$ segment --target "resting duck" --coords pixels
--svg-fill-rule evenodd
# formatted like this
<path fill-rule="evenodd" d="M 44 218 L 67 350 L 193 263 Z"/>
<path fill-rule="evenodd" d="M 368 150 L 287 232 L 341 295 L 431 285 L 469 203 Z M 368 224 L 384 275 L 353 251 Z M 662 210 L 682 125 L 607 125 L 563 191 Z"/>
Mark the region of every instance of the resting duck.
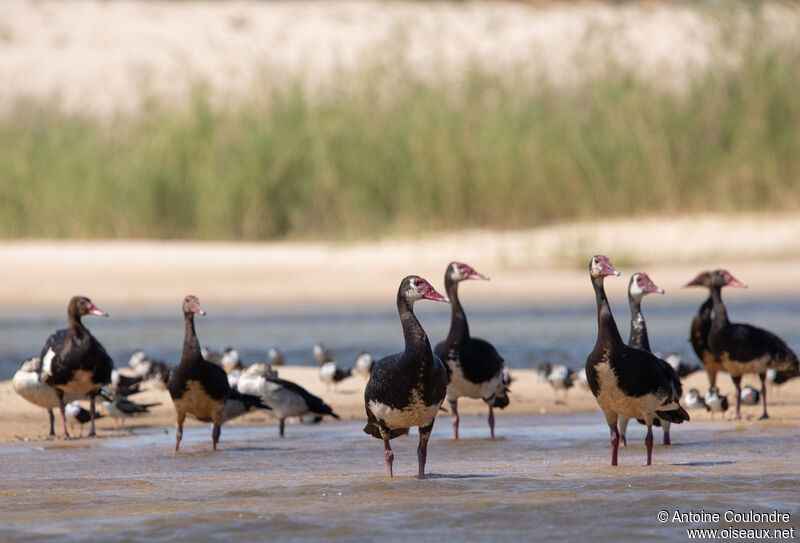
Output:
<path fill-rule="evenodd" d="M 486 276 L 482 275 L 466 264 L 452 261 L 447 267 L 444 278 L 446 293 L 451 302 L 451 325 L 447 338 L 436 345 L 434 352 L 445 364 L 449 378 L 447 397 L 452 415 L 452 423 L 454 439 L 458 439 L 459 416 L 457 406 L 459 397 L 480 398 L 488 405 L 488 421 L 491 439 L 494 439 L 494 431 L 495 421 L 493 407 L 504 408 L 509 404 L 507 389 L 503 381 L 504 360 L 490 343 L 484 340 L 471 337 L 466 316 L 458 297 L 458 286 L 461 281 L 470 280 L 489 280 Z"/>
<path fill-rule="evenodd" d="M 618 420 L 620 414 L 633 418 L 643 418 L 647 427 L 645 442 L 647 453 L 647 466 L 652 464 L 653 433 L 652 427 L 655 417 L 677 423 L 689 420 L 689 415 L 679 403 L 682 393 L 681 385 L 673 369 L 664 361 L 656 357 L 652 353 L 625 345 L 616 326 L 604 288 L 604 278 L 610 275 L 619 275 L 606 256 L 596 255 L 589 262 L 590 279 L 595 293 L 597 308 L 598 332 L 596 343 L 586 362 L 586 373 L 590 388 L 604 414 L 611 433 L 612 454 L 611 466 L 617 465 L 619 441 Z"/>
<path fill-rule="evenodd" d="M 423 480 L 427 454 L 427 446 L 438 411 L 445 398 L 447 387 L 447 371 L 441 360 L 433 354 L 428 337 L 413 312 L 413 305 L 416 301 L 424 299 L 447 302 L 447 298 L 438 293 L 425 279 L 412 275 L 401 280 L 397 295 L 397 304 L 405 340 L 405 351 L 384 357 L 376 362 L 364 392 L 366 414 L 369 419 L 363 432 L 384 441 L 385 459 L 389 476 L 393 476 L 392 466 L 394 457 L 389 441 L 398 436 L 406 434 L 411 426 L 419 426 L 419 442 L 418 451 L 419 478 Z"/>
<path fill-rule="evenodd" d="M 42 375 L 45 383 L 54 388 L 58 397 L 65 437 L 69 437 L 66 422 L 64 394 L 70 393 L 89 397 L 91 418 L 89 437 L 96 437 L 94 421 L 95 409 L 95 397 L 103 386 L 110 382 L 113 365 L 113 361 L 102 346 L 82 323 L 81 318 L 86 315 L 107 316 L 109 315 L 93 304 L 89 298 L 82 296 L 74 296 L 68 304 L 68 328 L 59 330 L 50 336 L 46 341 L 40 356 L 42 360 Z"/>

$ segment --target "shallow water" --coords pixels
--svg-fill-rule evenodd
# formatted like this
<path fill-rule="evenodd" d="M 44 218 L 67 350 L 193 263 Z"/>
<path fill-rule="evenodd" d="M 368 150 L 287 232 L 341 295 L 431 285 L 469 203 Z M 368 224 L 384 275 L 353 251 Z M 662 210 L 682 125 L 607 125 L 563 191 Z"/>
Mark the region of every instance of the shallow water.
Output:
<path fill-rule="evenodd" d="M 285 353 L 288 364 L 314 365 L 311 349 L 315 342 L 321 341 L 334 351 L 343 365 L 352 364 L 359 351 L 367 350 L 377 357 L 402 350 L 402 334 L 394 302 L 390 300 L 379 307 L 352 306 L 232 307 L 206 306 L 208 316 L 196 319 L 201 344 L 218 349 L 235 346 L 246 364 L 265 359 L 268 348 L 277 345 Z M 563 363 L 572 368 L 582 366 L 596 339 L 596 310 L 591 295 L 585 302 L 556 305 L 527 304 L 517 305 L 477 303 L 463 296 L 472 335 L 491 340 L 511 368 L 534 368 L 543 360 Z M 183 320 L 178 307 L 138 309 L 102 305 L 98 299 L 98 304 L 112 315 L 109 319 L 86 317 L 85 323 L 106 348 L 118 366 L 126 366 L 130 354 L 137 348 L 144 348 L 150 356 L 174 365 L 179 359 L 183 336 Z M 53 331 L 66 325 L 65 307 L 11 312 L 7 308 L 0 313 L 0 379 L 10 379 L 23 359 L 38 354 L 45 340 Z M 698 363 L 688 341 L 690 322 L 704 297 L 699 290 L 696 301 L 653 297 L 647 299 L 644 308 L 653 349 L 662 353 L 678 352 L 689 362 Z M 732 320 L 752 323 L 775 332 L 796 349 L 800 347 L 800 327 L 796 326 L 800 300 L 746 297 L 740 293 L 726 301 Z M 419 303 L 415 309 L 433 344 L 444 338 L 449 327 L 450 311 L 445 304 Z M 629 308 L 624 303 L 613 306 L 621 333 L 627 338 L 629 327 Z"/>
<path fill-rule="evenodd" d="M 484 418 L 462 417 L 462 441 L 451 441 L 448 417 L 440 417 L 429 446 L 428 480 L 416 480 L 416 434 L 394 440 L 396 478 L 386 477 L 381 442 L 361 433 L 362 422 L 352 421 L 288 426 L 286 439 L 277 439 L 275 427 L 224 427 L 219 453 L 210 453 L 210 427 L 186 428 L 181 454 L 173 454 L 174 429 L 140 430 L 131 438 L 5 444 L 0 447 L 0 539 L 8 542 L 109 540 L 154 542 L 184 540 L 408 541 L 573 540 L 640 541 L 647 538 L 685 542 L 687 528 L 709 526 L 702 523 L 659 523 L 659 511 L 735 512 L 776 510 L 791 514 L 791 523 L 758 525 L 773 528 L 800 527 L 800 475 L 796 453 L 800 448 L 798 430 L 754 425 L 745 429 L 730 422 L 698 422 L 674 428 L 672 447 L 655 446 L 653 467 L 644 467 L 643 427 L 629 429 L 630 448 L 621 450 L 619 468 L 610 468 L 607 430 L 600 413 L 562 416 L 499 416 L 497 441 L 485 440 L 488 431 Z M 718 522 L 719 528 L 749 524 Z"/>

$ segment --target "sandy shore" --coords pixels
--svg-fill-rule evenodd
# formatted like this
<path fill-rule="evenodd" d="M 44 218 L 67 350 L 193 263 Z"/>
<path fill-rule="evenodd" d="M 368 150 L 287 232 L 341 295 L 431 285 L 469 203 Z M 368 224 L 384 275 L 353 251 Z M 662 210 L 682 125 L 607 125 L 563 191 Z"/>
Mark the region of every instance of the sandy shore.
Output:
<path fill-rule="evenodd" d="M 0 259 L 3 263 L 2 308 L 64 305 L 71 295 L 81 292 L 112 312 L 116 303 L 135 306 L 174 304 L 190 292 L 213 304 L 259 304 L 326 303 L 369 304 L 393 298 L 400 279 L 409 274 L 423 275 L 438 287 L 448 261 L 463 260 L 493 279 L 489 288 L 475 290 L 471 297 L 510 303 L 582 299 L 591 294 L 585 270 L 589 258 L 595 253 L 607 254 L 625 278 L 635 271 L 645 271 L 671 296 L 701 298 L 696 289 L 680 289 L 701 270 L 726 266 L 756 294 L 798 295 L 800 287 L 795 275 L 800 263 L 800 215 L 773 216 L 753 215 L 724 216 L 710 215 L 697 217 L 643 218 L 559 225 L 510 232 L 474 231 L 433 234 L 412 238 L 348 243 L 225 243 L 130 241 L 91 242 L 33 241 L 0 241 Z M 627 280 L 609 281 L 607 287 L 611 296 L 624 296 Z"/>
<path fill-rule="evenodd" d="M 511 404 L 506 409 L 496 411 L 498 434 L 502 434 L 503 416 L 511 415 L 580 413 L 599 409 L 589 390 L 575 386 L 570 390 L 565 401 L 561 392 L 556 403 L 556 396 L 549 384 L 539 381 L 532 370 L 513 370 Z M 0 382 L 0 403 L 5 414 L 0 422 L 0 442 L 48 439 L 48 422 L 44 410 L 29 403 L 14 392 L 9 381 Z M 291 366 L 278 367 L 280 377 L 299 383 L 311 392 L 322 397 L 344 419 L 366 419 L 363 401 L 364 379 L 353 377 L 341 383 L 336 391 L 328 391 L 318 377 L 316 368 Z M 174 438 L 175 417 L 170 396 L 164 389 L 151 388 L 131 398 L 140 403 L 160 402 L 150 414 L 127 420 L 121 428 L 116 429 L 112 418 L 104 417 L 97 421 L 100 437 L 118 437 L 129 435 L 130 429 L 138 427 L 167 428 L 171 436 L 163 438 L 171 442 Z M 795 379 L 770 392 L 769 399 L 770 421 L 756 421 L 761 412 L 760 406 L 743 406 L 743 418 L 740 427 L 752 425 L 766 425 L 782 427 L 800 427 L 800 379 Z M 262 412 L 252 412 L 227 424 L 238 425 L 265 426 L 265 432 L 277 434 L 276 421 Z M 486 405 L 480 400 L 460 399 L 459 412 L 464 415 L 487 415 Z M 709 386 L 704 372 L 695 372 L 684 380 L 684 391 L 694 387 L 704 392 Z M 733 385 L 724 374 L 717 379 L 721 392 L 733 400 Z M 694 420 L 710 420 L 710 415 L 704 411 L 692 410 L 690 414 Z M 758 386 L 757 377 L 747 375 L 742 383 Z M 449 414 L 441 413 L 438 424 L 450 425 Z M 189 419 L 187 425 L 209 426 Z M 57 416 L 57 434 L 61 434 Z"/>
<path fill-rule="evenodd" d="M 433 235 L 419 238 L 350 243 L 272 243 L 258 244 L 158 242 L 0 242 L 0 258 L 4 264 L 2 290 L 4 312 L 16 307 L 61 306 L 72 294 L 85 293 L 110 312 L 119 304 L 136 306 L 172 304 L 190 291 L 213 304 L 370 304 L 394 298 L 400 278 L 411 273 L 423 275 L 440 287 L 444 268 L 451 259 L 463 260 L 493 278 L 488 288 L 471 291 L 471 298 L 516 303 L 563 301 L 592 297 L 585 267 L 592 253 L 606 253 L 625 278 L 634 271 L 646 271 L 670 296 L 703 297 L 697 290 L 679 288 L 703 269 L 726 267 L 750 287 L 752 294 L 795 296 L 800 294 L 796 271 L 800 265 L 800 250 L 795 242 L 800 232 L 800 216 L 707 216 L 692 218 L 626 220 L 557 226 L 505 233 L 478 231 Z M 538 382 L 531 371 L 516 371 L 511 405 L 504 413 L 516 414 L 577 412 L 598 409 L 589 392 L 573 388 L 567 405 L 555 404 L 550 386 Z M 5 413 L 0 426 L 0 441 L 46 437 L 46 418 L 42 410 L 17 397 L 8 382 L 0 383 L 0 399 Z M 299 383 L 323 398 L 344 418 L 363 418 L 363 380 L 355 377 L 345 382 L 335 394 L 325 391 L 312 367 L 283 367 L 280 376 Z M 771 397 L 773 424 L 799 425 L 800 380 L 795 380 Z M 134 423 L 171 428 L 174 423 L 171 402 L 165 391 L 151 390 L 139 396 L 137 402 L 162 402 L 150 415 Z M 626 280 L 607 281 L 610 296 L 625 297 Z M 486 410 L 480 401 L 462 401 L 464 414 L 483 414 Z M 684 388 L 707 389 L 706 377 L 700 373 L 690 376 Z M 237 424 L 274 424 L 270 417 L 251 413 Z M 100 420 L 103 434 L 117 434 L 110 419 Z M 723 392 L 733 392 L 728 378 L 720 378 Z M 759 413 L 755 407 L 746 409 L 748 418 Z"/>

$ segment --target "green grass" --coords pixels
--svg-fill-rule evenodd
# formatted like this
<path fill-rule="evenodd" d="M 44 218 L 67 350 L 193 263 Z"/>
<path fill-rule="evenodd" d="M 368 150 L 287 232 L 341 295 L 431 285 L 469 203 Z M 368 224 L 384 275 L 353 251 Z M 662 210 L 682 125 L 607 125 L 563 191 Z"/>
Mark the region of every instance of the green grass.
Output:
<path fill-rule="evenodd" d="M 737 69 L 715 68 L 699 75 L 681 92 L 672 91 L 613 66 L 596 76 L 567 88 L 534 84 L 473 67 L 459 80 L 423 82 L 400 63 L 379 61 L 310 98 L 301 83 L 254 93 L 251 99 L 216 108 L 202 86 L 178 108 L 152 102 L 139 117 L 105 121 L 63 113 L 53 104 L 27 103 L 0 120 L 0 238 L 165 238 L 260 240 L 285 239 L 338 239 L 467 227 L 518 228 L 556 222 L 632 215 L 753 211 L 798 211 L 800 198 L 800 43 L 764 47 L 756 30 L 748 37 L 737 36 L 745 57 Z"/>

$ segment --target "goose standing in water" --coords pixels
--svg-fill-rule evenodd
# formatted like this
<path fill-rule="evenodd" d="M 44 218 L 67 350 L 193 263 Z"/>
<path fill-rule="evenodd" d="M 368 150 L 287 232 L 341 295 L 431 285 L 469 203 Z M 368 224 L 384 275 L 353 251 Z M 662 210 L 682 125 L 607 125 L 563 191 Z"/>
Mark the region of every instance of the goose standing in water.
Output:
<path fill-rule="evenodd" d="M 606 256 L 596 255 L 589 262 L 590 279 L 595 293 L 597 307 L 598 333 L 596 343 L 586 362 L 586 373 L 590 388 L 604 414 L 611 433 L 611 466 L 617 466 L 620 435 L 617 427 L 620 413 L 630 418 L 643 418 L 647 427 L 645 442 L 647 453 L 647 465 L 651 465 L 653 444 L 652 424 L 656 416 L 662 419 L 677 423 L 689 420 L 689 415 L 679 403 L 682 393 L 681 385 L 674 371 L 666 362 L 655 357 L 652 353 L 625 345 L 616 326 L 604 288 L 604 278 L 610 275 L 619 275 Z"/>
<path fill-rule="evenodd" d="M 206 315 L 197 297 L 189 295 L 184 299 L 183 308 L 185 323 L 185 334 L 180 364 L 171 372 L 167 387 L 176 410 L 177 426 L 175 452 L 178 452 L 183 432 L 183 424 L 188 413 L 200 420 L 213 423 L 212 438 L 212 449 L 216 451 L 222 423 L 246 412 L 252 408 L 270 409 L 256 397 L 242 394 L 230 388 L 227 375 L 221 366 L 208 361 L 202 357 L 200 345 L 196 333 L 194 321 L 194 314 Z"/>
<path fill-rule="evenodd" d="M 439 358 L 433 354 L 428 337 L 413 312 L 413 303 L 423 299 L 446 302 L 447 298 L 438 293 L 425 279 L 417 276 L 408 276 L 401 281 L 397 296 L 397 305 L 405 341 L 405 351 L 384 357 L 376 362 L 364 392 L 366 414 L 369 419 L 363 432 L 384 441 L 384 455 L 389 477 L 393 476 L 392 468 L 394 456 L 389 443 L 391 439 L 407 433 L 410 427 L 419 426 L 418 469 L 419 478 L 423 480 L 427 454 L 427 446 L 438 411 L 445 398 L 447 387 L 447 371 Z"/>
<path fill-rule="evenodd" d="M 489 280 L 486 276 L 480 274 L 467 264 L 451 261 L 445 272 L 445 291 L 451 302 L 451 325 L 447 338 L 436 345 L 434 352 L 445 364 L 449 378 L 447 397 L 451 409 L 454 440 L 458 439 L 459 417 L 457 407 L 458 397 L 481 398 L 488 406 L 488 421 L 491 439 L 495 438 L 494 431 L 495 421 L 493 407 L 504 408 L 510 403 L 503 377 L 504 360 L 490 343 L 484 340 L 471 337 L 466 316 L 458 297 L 458 284 L 465 280 Z"/>

